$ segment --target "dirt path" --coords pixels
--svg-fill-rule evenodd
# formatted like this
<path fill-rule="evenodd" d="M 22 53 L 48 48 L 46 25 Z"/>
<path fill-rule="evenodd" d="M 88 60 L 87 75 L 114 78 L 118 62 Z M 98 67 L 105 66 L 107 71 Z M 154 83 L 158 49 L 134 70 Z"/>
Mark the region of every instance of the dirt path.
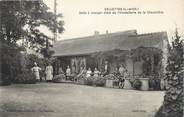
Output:
<path fill-rule="evenodd" d="M 106 88 L 85 86 L 80 85 L 68 84 L 41 83 L 41 84 L 18 85 L 14 85 L 2 87 L 0 87 L 0 115 L 3 117 L 151 117 L 160 106 L 163 100 L 164 92 L 160 91 L 142 91 Z"/>

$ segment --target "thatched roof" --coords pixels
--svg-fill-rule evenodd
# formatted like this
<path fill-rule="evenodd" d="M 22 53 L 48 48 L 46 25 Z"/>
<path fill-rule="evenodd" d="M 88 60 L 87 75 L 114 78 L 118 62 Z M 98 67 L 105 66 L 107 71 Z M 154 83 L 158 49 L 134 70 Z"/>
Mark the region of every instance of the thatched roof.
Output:
<path fill-rule="evenodd" d="M 117 49 L 122 50 L 129 50 L 134 49 L 140 47 L 155 47 L 161 49 L 162 49 L 163 45 L 163 40 L 166 39 L 167 41 L 167 33 L 165 32 L 159 32 L 146 34 L 142 34 L 140 35 L 136 33 L 136 30 L 130 30 L 132 31 L 128 31 L 113 33 L 100 35 L 96 35 L 85 37 L 70 39 L 66 40 L 62 40 L 55 43 L 53 48 L 55 52 L 54 56 L 74 56 L 92 54 L 90 53 L 106 51 Z"/>

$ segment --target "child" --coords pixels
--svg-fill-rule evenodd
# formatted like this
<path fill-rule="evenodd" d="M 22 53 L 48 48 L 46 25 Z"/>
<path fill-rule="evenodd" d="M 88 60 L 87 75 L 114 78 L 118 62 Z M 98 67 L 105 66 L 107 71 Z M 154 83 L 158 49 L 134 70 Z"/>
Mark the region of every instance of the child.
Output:
<path fill-rule="evenodd" d="M 124 77 L 120 76 L 119 79 L 119 88 L 123 88 L 124 86 L 124 81 L 125 81 Z"/>

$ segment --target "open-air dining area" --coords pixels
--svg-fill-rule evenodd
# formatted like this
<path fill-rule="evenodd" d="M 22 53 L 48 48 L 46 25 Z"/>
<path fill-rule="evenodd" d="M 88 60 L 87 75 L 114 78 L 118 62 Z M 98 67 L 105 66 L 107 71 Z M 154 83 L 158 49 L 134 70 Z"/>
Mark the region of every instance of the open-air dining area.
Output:
<path fill-rule="evenodd" d="M 107 34 L 95 34 L 94 36 L 84 37 L 73 39 L 68 40 L 60 41 L 54 45 L 53 49 L 55 52 L 54 54 L 55 60 L 53 63 L 54 75 L 56 76 L 53 78 L 54 82 L 60 82 L 71 81 L 75 83 L 89 85 L 116 88 L 134 89 L 141 90 L 164 90 L 168 83 L 164 80 L 164 76 L 165 64 L 167 60 L 167 52 L 164 47 L 167 45 L 167 35 L 163 32 L 159 32 L 141 35 L 137 34 L 136 30 L 131 30 L 122 32 Z M 62 49 L 59 48 L 62 47 Z"/>
<path fill-rule="evenodd" d="M 96 53 L 91 55 L 87 60 L 91 59 L 97 61 L 91 61 L 95 63 L 87 64 L 86 61 L 84 57 L 79 57 L 82 63 L 80 69 L 76 70 L 76 66 L 75 63 L 72 63 L 72 68 L 68 65 L 64 73 L 63 67 L 59 67 L 58 72 L 53 79 L 54 82 L 71 82 L 79 84 L 88 85 L 99 86 L 115 88 L 136 89 L 141 90 L 160 90 L 165 88 L 165 84 L 163 84 L 163 80 L 161 80 L 161 74 L 160 67 L 162 66 L 160 61 L 156 63 L 155 64 L 154 58 L 158 61 L 162 60 L 161 59 L 161 53 L 162 52 L 158 53 L 160 51 L 154 48 L 139 48 L 139 49 L 131 51 L 131 53 L 127 51 L 123 51 L 117 50 L 100 53 Z M 141 61 L 142 65 L 142 72 L 141 74 L 135 73 L 135 69 L 140 69 L 134 67 L 139 67 L 138 65 L 136 66 L 135 63 Z M 134 60 L 131 67 L 130 63 L 124 63 L 126 62 L 120 58 L 128 59 L 128 62 L 132 59 Z M 77 60 L 77 56 L 74 60 L 74 62 Z M 54 64 L 59 64 L 58 61 Z M 100 58 L 103 59 L 100 61 Z M 97 63 L 99 62 L 103 62 L 101 63 Z M 61 60 L 62 62 L 62 59 L 58 59 Z M 110 59 L 108 58 L 111 57 Z M 89 66 L 92 65 L 91 67 Z"/>

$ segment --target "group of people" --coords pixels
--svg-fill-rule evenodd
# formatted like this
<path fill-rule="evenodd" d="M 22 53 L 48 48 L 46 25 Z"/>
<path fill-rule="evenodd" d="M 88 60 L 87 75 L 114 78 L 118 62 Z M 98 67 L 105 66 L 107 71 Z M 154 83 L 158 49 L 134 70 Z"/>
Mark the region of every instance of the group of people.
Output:
<path fill-rule="evenodd" d="M 96 77 L 96 78 L 100 76 L 104 76 L 108 74 L 109 74 L 109 66 L 107 61 L 105 61 L 104 70 L 103 72 L 100 71 L 95 67 L 93 72 L 90 67 L 89 69 L 88 67 L 87 71 L 85 67 L 81 67 L 81 71 L 80 69 L 81 72 L 76 76 L 80 77 L 82 75 L 86 77 L 87 78 L 91 76 Z"/>
<path fill-rule="evenodd" d="M 52 81 L 53 77 L 53 68 L 51 64 L 49 62 L 45 69 L 45 80 L 48 82 Z M 31 70 L 34 74 L 36 78 L 37 81 L 41 81 L 42 80 L 40 76 L 40 72 L 42 69 L 38 66 L 36 62 L 34 62 L 34 65 L 31 69 Z"/>
<path fill-rule="evenodd" d="M 87 71 L 84 67 L 84 70 L 83 68 L 80 74 L 78 74 L 78 76 L 82 75 L 86 75 L 86 79 L 87 78 L 91 76 L 98 77 L 101 73 L 96 67 L 92 73 L 91 67 L 90 69 L 89 67 Z"/>
<path fill-rule="evenodd" d="M 122 65 L 120 65 L 119 69 L 116 69 L 114 73 L 114 75 L 118 78 L 118 82 L 119 88 L 123 88 L 124 86 L 125 79 L 128 75 L 128 72 L 126 68 Z"/>
<path fill-rule="evenodd" d="M 86 68 L 83 68 L 81 67 L 80 73 L 77 75 L 75 80 L 79 80 L 77 79 L 83 77 L 83 78 L 87 78 L 91 76 L 95 77 L 93 78 L 98 78 L 100 76 L 105 76 L 109 74 L 108 66 L 105 66 L 104 71 L 102 72 L 100 72 L 96 67 L 93 72 L 90 67 L 89 69 L 88 67 L 87 71 Z M 123 88 L 124 87 L 124 83 L 126 76 L 127 78 L 128 72 L 125 67 L 121 64 L 119 67 L 117 67 L 113 73 L 118 79 L 118 82 L 119 88 Z M 71 70 L 69 66 L 67 66 L 66 73 L 66 77 L 69 77 L 71 74 Z"/>
<path fill-rule="evenodd" d="M 90 69 L 89 67 L 87 71 L 85 67 L 81 67 L 80 69 L 80 73 L 76 76 L 78 77 L 83 76 L 87 78 L 93 75 L 94 77 L 98 77 L 99 76 L 101 72 L 100 72 L 96 67 L 92 73 L 91 67 Z M 66 73 L 66 77 L 70 77 L 72 73 L 71 74 L 71 70 L 69 66 L 67 66 Z"/>
<path fill-rule="evenodd" d="M 81 76 L 85 78 L 87 78 L 91 76 L 98 78 L 100 76 L 104 76 L 109 74 L 109 69 L 106 63 L 105 66 L 105 67 L 103 72 L 101 72 L 96 68 L 95 67 L 93 72 L 90 67 L 86 70 L 85 66 L 80 68 L 80 73 L 76 75 L 76 78 L 80 78 Z M 127 75 L 127 71 L 125 67 L 122 65 L 121 65 L 117 68 L 116 69 L 113 74 L 117 76 L 119 80 L 119 87 L 122 88 L 123 88 L 124 84 L 124 80 Z M 48 64 L 46 67 L 44 72 L 45 76 L 46 77 L 44 77 L 47 82 L 48 82 L 52 81 L 53 77 L 53 68 L 51 64 Z M 37 64 L 35 61 L 33 68 L 32 66 L 31 71 L 35 74 L 37 82 L 38 81 L 44 80 L 40 78 L 40 76 L 39 72 L 42 70 L 43 71 Z M 59 73 L 61 74 L 65 74 L 66 78 L 66 79 L 70 77 L 72 74 L 72 72 L 70 66 L 67 66 L 66 71 L 66 73 L 63 72 L 62 68 L 59 69 Z"/>

